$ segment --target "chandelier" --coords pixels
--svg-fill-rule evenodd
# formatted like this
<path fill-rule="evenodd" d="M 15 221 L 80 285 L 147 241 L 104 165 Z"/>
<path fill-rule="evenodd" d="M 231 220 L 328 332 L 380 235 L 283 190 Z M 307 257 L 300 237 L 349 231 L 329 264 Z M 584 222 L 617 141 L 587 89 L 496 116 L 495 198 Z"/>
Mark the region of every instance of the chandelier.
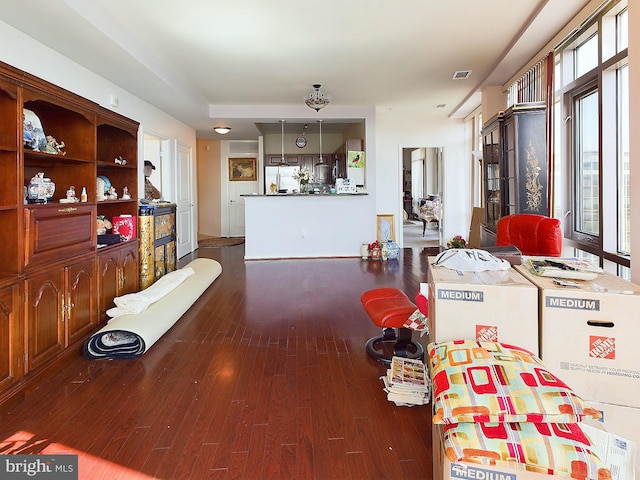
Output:
<path fill-rule="evenodd" d="M 318 111 L 328 105 L 331 100 L 331 97 L 324 94 L 320 91 L 321 84 L 313 84 L 314 89 L 315 90 L 308 95 L 304 97 L 306 105 L 315 110 Z"/>

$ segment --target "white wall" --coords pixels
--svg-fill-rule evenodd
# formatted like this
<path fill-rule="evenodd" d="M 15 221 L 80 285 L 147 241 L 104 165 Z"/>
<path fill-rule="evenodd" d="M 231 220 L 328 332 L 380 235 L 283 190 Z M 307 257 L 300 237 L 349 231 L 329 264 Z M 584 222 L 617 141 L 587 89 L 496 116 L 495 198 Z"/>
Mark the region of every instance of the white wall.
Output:
<path fill-rule="evenodd" d="M 198 234 L 222 237 L 221 213 L 222 205 L 219 186 L 222 182 L 221 173 L 221 141 L 206 139 L 197 139 L 197 170 L 198 196 L 197 200 L 198 208 Z"/>
<path fill-rule="evenodd" d="M 142 100 L 22 33 L 10 26 L 0 21 L 0 60 L 88 99 L 102 106 L 132 119 L 140 123 L 138 160 L 139 166 L 139 180 L 138 191 L 143 193 L 143 132 L 147 131 L 169 139 L 170 150 L 163 164 L 163 174 L 162 191 L 164 200 L 176 201 L 175 149 L 178 142 L 190 147 L 195 151 L 196 143 L 195 130 Z M 119 105 L 116 109 L 110 105 L 112 95 L 117 96 Z"/>
<path fill-rule="evenodd" d="M 402 219 L 402 148 L 418 146 L 430 147 L 444 147 L 443 196 L 442 200 L 444 217 L 442 223 L 444 241 L 458 234 L 467 237 L 471 214 L 468 200 L 470 189 L 470 171 L 468 159 L 469 153 L 466 148 L 464 120 L 444 119 L 440 118 L 431 120 L 421 110 L 381 109 L 376 112 L 377 129 L 376 146 L 376 209 L 378 213 L 393 213 L 396 217 L 396 232 L 402 232 L 402 223 L 398 224 L 397 219 Z"/>

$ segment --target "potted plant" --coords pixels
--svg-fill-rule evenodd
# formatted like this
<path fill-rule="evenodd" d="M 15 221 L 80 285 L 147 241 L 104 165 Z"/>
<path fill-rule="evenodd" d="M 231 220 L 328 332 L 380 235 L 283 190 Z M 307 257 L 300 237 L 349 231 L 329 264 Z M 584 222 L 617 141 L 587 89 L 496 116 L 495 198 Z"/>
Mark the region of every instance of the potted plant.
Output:
<path fill-rule="evenodd" d="M 468 246 L 467 242 L 462 236 L 458 235 L 456 235 L 447 242 L 446 248 L 449 249 L 461 249 L 468 248 Z"/>

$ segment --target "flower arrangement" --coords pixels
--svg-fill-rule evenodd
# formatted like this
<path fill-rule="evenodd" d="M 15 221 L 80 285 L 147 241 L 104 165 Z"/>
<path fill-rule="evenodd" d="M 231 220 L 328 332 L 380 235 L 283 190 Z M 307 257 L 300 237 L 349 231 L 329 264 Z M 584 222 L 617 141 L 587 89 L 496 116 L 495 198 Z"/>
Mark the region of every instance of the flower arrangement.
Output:
<path fill-rule="evenodd" d="M 459 249 L 468 248 L 468 246 L 467 242 L 462 236 L 458 235 L 456 235 L 447 242 L 446 248 L 449 249 Z"/>
<path fill-rule="evenodd" d="M 376 240 L 373 242 L 368 244 L 368 249 L 370 252 L 374 250 L 374 248 L 376 248 L 380 249 L 381 247 L 380 241 Z"/>
<path fill-rule="evenodd" d="M 306 184 L 313 180 L 314 178 L 313 173 L 308 167 L 305 166 L 291 176 L 296 180 L 301 184 Z"/>

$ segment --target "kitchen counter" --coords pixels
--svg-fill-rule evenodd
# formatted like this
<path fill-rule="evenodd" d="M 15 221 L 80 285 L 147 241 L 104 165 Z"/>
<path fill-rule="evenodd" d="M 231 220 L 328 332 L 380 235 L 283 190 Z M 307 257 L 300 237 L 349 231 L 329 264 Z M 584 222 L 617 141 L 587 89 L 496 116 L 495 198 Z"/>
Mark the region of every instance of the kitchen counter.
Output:
<path fill-rule="evenodd" d="M 365 196 L 369 194 L 366 192 L 357 192 L 355 193 L 327 194 L 322 193 L 318 194 L 284 193 L 272 194 L 254 194 L 240 195 L 243 197 L 305 197 L 316 198 L 323 197 L 321 198 L 330 197 L 338 197 L 361 196 Z"/>
<path fill-rule="evenodd" d="M 362 243 L 369 243 L 375 239 L 375 203 L 369 193 L 357 193 L 353 194 L 289 194 L 247 195 L 243 196 L 245 203 L 245 259 L 343 257 L 360 257 L 360 247 Z"/>

